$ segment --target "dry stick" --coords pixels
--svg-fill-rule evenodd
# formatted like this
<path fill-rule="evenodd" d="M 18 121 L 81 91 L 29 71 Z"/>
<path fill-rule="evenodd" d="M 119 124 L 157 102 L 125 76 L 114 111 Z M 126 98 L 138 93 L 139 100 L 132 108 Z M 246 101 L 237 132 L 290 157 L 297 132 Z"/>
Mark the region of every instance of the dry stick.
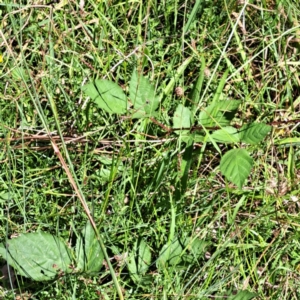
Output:
<path fill-rule="evenodd" d="M 41 135 L 37 134 L 32 134 L 28 133 L 27 136 L 21 136 L 23 137 L 16 136 L 9 139 L 11 141 L 19 141 L 20 139 L 32 141 L 34 140 L 39 141 L 47 141 L 51 138 L 51 141 L 61 141 L 61 137 L 58 135 L 45 134 Z M 203 126 L 197 125 L 185 128 L 186 127 L 180 128 L 172 128 L 165 125 L 158 121 L 154 117 L 149 117 L 152 122 L 160 127 L 169 134 L 176 131 L 184 130 L 188 130 L 192 132 L 199 130 L 203 130 Z M 66 144 L 73 143 L 83 143 L 90 142 L 85 135 L 81 135 L 83 136 L 72 137 L 67 136 L 63 136 L 64 140 Z M 293 120 L 289 120 L 275 121 L 267 123 L 265 125 L 275 126 L 284 125 L 295 124 L 299 125 L 300 119 Z M 147 142 L 156 142 L 152 139 L 155 139 L 158 141 L 166 141 L 166 139 L 158 138 L 158 137 L 145 134 L 145 135 L 153 140 L 151 141 L 148 140 Z M 111 144 L 115 142 L 110 139 L 105 139 L 101 140 L 101 144 Z M 208 130 L 217 130 L 221 128 L 220 126 L 216 126 L 212 127 L 204 127 Z M 0 125 L 5 127 L 11 131 L 19 133 L 19 130 L 13 129 L 0 123 Z M 241 128 L 243 126 L 234 123 L 233 127 L 237 128 Z M 6 141 L 6 138 L 0 138 L 0 142 Z M 126 140 L 135 144 L 136 140 Z M 140 142 L 146 142 L 145 140 Z"/>
<path fill-rule="evenodd" d="M 68 167 L 59 149 L 54 140 L 50 137 L 52 146 L 55 154 L 56 154 L 60 161 L 63 167 L 72 186 L 81 202 L 82 206 L 83 206 L 86 213 L 93 227 L 96 228 L 96 224 L 95 223 L 88 207 L 85 201 L 82 197 L 81 194 L 78 189 L 76 184 Z"/>

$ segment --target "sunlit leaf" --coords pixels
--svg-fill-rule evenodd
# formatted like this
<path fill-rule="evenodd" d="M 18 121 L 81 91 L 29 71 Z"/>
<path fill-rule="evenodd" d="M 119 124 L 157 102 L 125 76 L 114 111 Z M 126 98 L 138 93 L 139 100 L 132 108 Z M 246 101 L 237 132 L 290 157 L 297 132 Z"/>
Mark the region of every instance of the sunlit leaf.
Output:
<path fill-rule="evenodd" d="M 211 138 L 213 138 L 216 142 L 227 143 L 236 143 L 240 141 L 238 130 L 236 128 L 229 126 L 225 126 L 220 129 L 215 131 L 211 134 Z"/>
<path fill-rule="evenodd" d="M 140 118 L 149 116 L 153 115 L 159 104 L 159 98 L 155 94 L 155 88 L 145 76 L 139 75 L 137 71 L 135 70 L 132 75 L 129 85 L 129 93 L 130 99 L 133 105 L 132 113 L 131 118 Z"/>
<path fill-rule="evenodd" d="M 181 256 L 183 249 L 181 244 L 179 240 L 176 238 L 175 240 L 170 243 L 165 244 L 162 248 L 158 259 L 156 263 L 158 268 L 162 268 L 163 269 L 168 265 L 174 265 L 172 266 L 179 264 L 182 260 Z"/>
<path fill-rule="evenodd" d="M 71 255 L 70 251 L 64 243 L 59 238 L 48 233 L 39 232 L 35 233 L 26 233 L 7 241 L 5 247 L 4 243 L 0 245 L 0 255 L 21 275 L 37 281 L 41 281 L 53 279 L 56 276 L 61 273 L 68 273 L 72 271 L 70 268 L 71 262 Z"/>
<path fill-rule="evenodd" d="M 127 98 L 122 89 L 122 88 L 115 83 L 107 80 L 96 80 L 91 82 L 82 87 L 84 93 L 88 96 L 102 109 L 109 113 L 122 114 L 126 113 L 127 109 Z"/>
<path fill-rule="evenodd" d="M 89 273 L 97 272 L 101 269 L 103 261 L 104 256 L 103 254 L 98 240 L 97 240 L 95 232 L 90 222 L 87 223 L 81 234 L 78 238 L 76 244 L 76 249 L 77 267 L 79 271 L 83 271 Z"/>
<path fill-rule="evenodd" d="M 241 189 L 245 181 L 249 175 L 253 164 L 253 160 L 245 149 L 232 149 L 225 154 L 222 158 L 220 164 L 220 168 L 223 175 L 231 182 L 237 185 Z"/>
<path fill-rule="evenodd" d="M 173 128 L 179 129 L 182 128 L 189 128 L 191 125 L 191 110 L 190 112 L 189 108 L 185 107 L 181 104 L 179 104 L 176 109 L 173 119 Z M 179 130 L 174 131 L 178 134 L 180 134 L 181 131 Z M 183 130 L 182 133 L 189 132 L 189 130 Z"/>
<path fill-rule="evenodd" d="M 239 132 L 240 132 L 241 141 L 250 144 L 256 144 L 262 141 L 270 131 L 272 128 L 271 126 L 263 123 L 251 123 L 253 124 L 248 124 L 242 127 Z"/>
<path fill-rule="evenodd" d="M 258 295 L 259 294 L 255 293 L 245 290 L 241 291 L 240 290 L 237 294 L 232 296 L 227 299 L 231 300 L 250 300 L 258 296 Z"/>
<path fill-rule="evenodd" d="M 150 266 L 151 262 L 151 252 L 149 247 L 146 242 L 142 239 L 138 239 L 134 244 L 134 246 L 128 257 L 127 262 L 127 266 L 130 274 L 133 280 L 137 282 L 141 280 L 146 273 Z"/>

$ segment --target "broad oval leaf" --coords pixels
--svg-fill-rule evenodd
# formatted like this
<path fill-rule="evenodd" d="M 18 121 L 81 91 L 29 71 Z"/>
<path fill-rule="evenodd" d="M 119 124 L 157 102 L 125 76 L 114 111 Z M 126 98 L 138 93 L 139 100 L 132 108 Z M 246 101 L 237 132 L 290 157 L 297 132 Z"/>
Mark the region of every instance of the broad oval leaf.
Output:
<path fill-rule="evenodd" d="M 178 264 L 182 261 L 181 255 L 183 250 L 182 246 L 179 240 L 176 238 L 175 240 L 170 243 L 165 244 L 162 248 L 158 259 L 156 263 L 158 268 L 164 269 L 167 265 L 171 265 L 174 266 Z"/>
<path fill-rule="evenodd" d="M 98 240 L 97 239 L 94 229 L 89 221 L 88 221 L 85 227 L 82 232 L 80 237 L 78 237 L 76 244 L 76 248 L 77 268 L 82 271 L 89 273 L 94 273 L 99 271 L 103 265 L 103 261 L 104 255 L 102 251 Z"/>
<path fill-rule="evenodd" d="M 151 252 L 149 247 L 147 243 L 142 239 L 140 239 L 138 245 L 137 244 L 138 252 L 138 269 L 139 273 L 144 275 L 147 271 L 150 266 L 151 262 Z"/>
<path fill-rule="evenodd" d="M 238 133 L 237 129 L 231 126 L 227 126 L 215 131 L 211 134 L 211 138 L 213 138 L 216 142 L 227 143 L 236 143 L 240 141 L 239 133 Z"/>
<path fill-rule="evenodd" d="M 262 141 L 270 131 L 272 128 L 271 126 L 263 123 L 254 123 L 252 124 L 248 124 L 242 127 L 239 132 L 240 132 L 241 141 L 253 145 L 258 143 Z"/>
<path fill-rule="evenodd" d="M 133 280 L 137 282 L 141 280 L 142 278 L 146 273 L 151 263 L 151 252 L 149 247 L 146 242 L 142 239 L 140 239 L 135 242 L 133 249 L 129 255 L 129 256 L 127 260 L 127 266 L 131 276 Z"/>
<path fill-rule="evenodd" d="M 202 110 L 199 116 L 199 122 L 202 126 L 209 127 L 222 126 L 226 126 L 230 124 L 230 122 L 233 118 L 238 108 L 241 103 L 241 101 L 237 100 L 221 100 L 213 103 L 206 108 Z"/>
<path fill-rule="evenodd" d="M 21 235 L 6 242 L 6 247 L 2 244 L 0 247 L 0 253 L 5 260 L 21 275 L 37 281 L 41 281 L 50 280 L 60 273 L 68 273 L 72 271 L 70 267 L 71 263 L 71 254 L 64 242 L 57 237 L 47 233 L 39 232 L 35 233 L 26 233 Z"/>
<path fill-rule="evenodd" d="M 225 154 L 222 158 L 220 164 L 220 169 L 223 175 L 231 182 L 237 185 L 241 189 L 245 181 L 249 175 L 253 164 L 253 160 L 245 149 L 232 149 Z"/>
<path fill-rule="evenodd" d="M 83 92 L 88 96 L 102 109 L 109 113 L 124 114 L 127 110 L 127 98 L 122 89 L 122 88 L 115 83 L 107 80 L 96 80 L 83 86 Z"/>
<path fill-rule="evenodd" d="M 132 118 L 139 118 L 151 116 L 153 115 L 159 104 L 159 98 L 155 95 L 155 91 L 154 87 L 147 78 L 143 76 L 138 74 L 138 73 L 135 69 L 130 80 L 129 89 L 129 93 L 130 99 L 133 105 L 133 113 Z"/>
<path fill-rule="evenodd" d="M 133 250 L 129 255 L 126 260 L 127 263 L 127 267 L 129 271 L 129 273 L 133 281 L 138 282 L 141 280 L 140 274 L 138 272 L 137 265 L 135 259 L 135 254 Z"/>
<path fill-rule="evenodd" d="M 179 104 L 176 109 L 173 119 L 173 128 L 179 129 L 180 128 L 190 128 L 191 124 L 191 112 L 189 108 L 185 107 L 181 104 Z M 181 131 L 179 130 L 174 131 L 178 134 L 182 133 L 186 133 L 190 131 L 189 130 L 185 130 Z"/>
<path fill-rule="evenodd" d="M 205 247 L 207 246 L 207 242 L 205 240 L 201 240 L 197 238 L 189 238 L 186 243 L 186 247 L 188 248 L 188 252 L 183 257 L 186 263 L 187 262 L 191 264 L 197 262 L 198 258 L 203 256 L 201 255 L 203 255 L 205 251 Z"/>

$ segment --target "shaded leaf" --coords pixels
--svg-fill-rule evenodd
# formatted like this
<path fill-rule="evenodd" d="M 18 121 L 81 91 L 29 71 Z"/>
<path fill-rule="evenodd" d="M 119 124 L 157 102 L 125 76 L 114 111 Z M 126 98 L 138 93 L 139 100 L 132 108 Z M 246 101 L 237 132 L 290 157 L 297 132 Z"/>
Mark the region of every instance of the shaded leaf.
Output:
<path fill-rule="evenodd" d="M 231 182 L 237 185 L 241 189 L 245 181 L 249 175 L 253 164 L 253 160 L 245 149 L 232 149 L 225 154 L 222 158 L 220 164 L 220 168 L 223 175 Z"/>
<path fill-rule="evenodd" d="M 71 264 L 71 255 L 70 251 L 64 243 L 57 237 L 47 233 L 38 232 L 36 233 L 26 233 L 7 241 L 5 245 L 0 245 L 0 253 L 5 260 L 21 275 L 37 281 L 41 281 L 53 279 L 60 272 L 68 273 L 72 271 L 69 267 Z"/>
<path fill-rule="evenodd" d="M 206 108 L 202 110 L 199 116 L 199 122 L 202 126 L 209 127 L 222 126 L 226 126 L 230 124 L 230 122 L 233 118 L 241 102 L 242 101 L 236 100 L 220 100 L 222 101 L 217 101 L 213 103 Z"/>
<path fill-rule="evenodd" d="M 126 96 L 123 91 L 122 88 L 115 83 L 107 80 L 96 80 L 93 82 L 91 82 L 83 86 L 83 92 L 93 100 L 98 106 L 104 110 L 109 113 L 124 114 L 127 110 L 127 100 Z"/>
<path fill-rule="evenodd" d="M 239 132 L 240 132 L 241 141 L 253 145 L 258 143 L 262 141 L 270 131 L 272 128 L 271 126 L 263 123 L 256 123 L 252 124 L 249 124 L 245 125 L 241 128 Z"/>

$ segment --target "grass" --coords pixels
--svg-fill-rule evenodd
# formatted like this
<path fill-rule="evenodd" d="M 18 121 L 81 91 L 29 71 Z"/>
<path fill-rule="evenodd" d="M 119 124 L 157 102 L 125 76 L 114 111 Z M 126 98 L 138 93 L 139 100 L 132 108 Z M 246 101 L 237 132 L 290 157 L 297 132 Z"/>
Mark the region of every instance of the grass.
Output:
<path fill-rule="evenodd" d="M 8 299 L 120 299 L 157 299 L 205 299 L 233 297 L 242 290 L 257 293 L 257 299 L 299 299 L 299 294 L 299 170 L 299 74 L 298 69 L 300 32 L 298 18 L 300 6 L 291 0 L 246 1 L 240 4 L 235 1 L 100 1 L 63 1 L 49 5 L 43 1 L 2 1 L 1 12 L 0 51 L 1 55 L 0 108 L 0 234 L 2 242 L 21 233 L 41 231 L 51 233 L 73 246 L 76 234 L 85 226 L 90 213 L 105 247 L 112 269 L 106 263 L 98 274 L 76 273 L 41 282 L 20 276 L 14 281 L 3 278 L 0 295 Z M 261 144 L 249 148 L 254 160 L 254 167 L 242 190 L 229 183 L 220 173 L 219 160 L 233 145 L 212 143 L 208 141 L 196 142 L 190 149 L 178 134 L 166 132 L 165 127 L 172 127 L 172 119 L 178 103 L 192 108 L 196 125 L 198 115 L 216 96 L 226 99 L 243 100 L 235 119 L 238 124 L 254 121 L 273 124 L 272 132 Z M 117 83 L 127 92 L 132 72 L 135 68 L 152 82 L 161 101 L 155 121 L 148 118 L 132 119 L 130 115 L 116 116 L 99 109 L 82 91 L 82 86 L 92 80 L 105 78 Z M 141 240 L 146 243 L 151 256 L 147 270 L 133 275 L 129 267 L 132 257 L 139 261 Z M 175 260 L 162 263 L 161 258 L 166 245 L 178 251 Z M 186 164 L 189 168 L 186 182 L 180 181 Z M 177 97 L 175 90 L 179 86 L 185 94 Z M 217 90 L 222 79 L 225 88 Z"/>

